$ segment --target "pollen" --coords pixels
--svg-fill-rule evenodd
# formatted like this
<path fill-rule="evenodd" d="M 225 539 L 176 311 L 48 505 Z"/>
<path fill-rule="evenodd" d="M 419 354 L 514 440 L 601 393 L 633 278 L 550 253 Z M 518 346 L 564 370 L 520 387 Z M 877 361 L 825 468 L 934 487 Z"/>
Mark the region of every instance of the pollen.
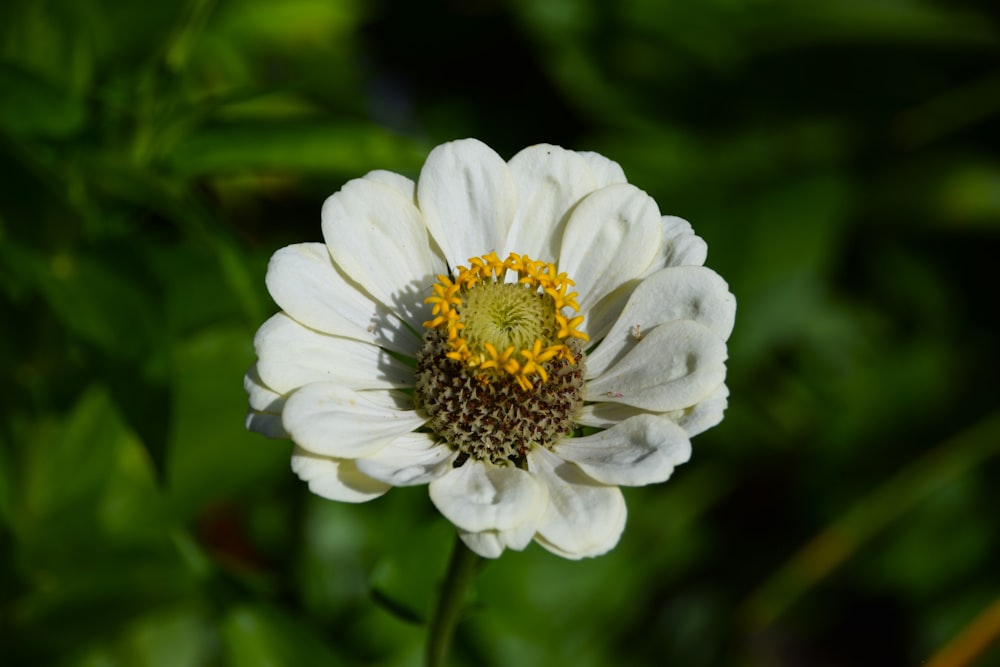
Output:
<path fill-rule="evenodd" d="M 523 392 L 529 392 L 535 385 L 549 381 L 552 363 L 557 360 L 573 365 L 578 355 L 573 350 L 589 337 L 580 328 L 584 318 L 579 314 L 578 294 L 569 290 L 575 283 L 564 273 L 559 273 L 555 265 L 514 253 L 501 261 L 495 252 L 469 259 L 469 266 L 459 266 L 453 278 L 441 274 L 425 302 L 432 306 L 431 319 L 423 324 L 428 330 L 439 332 L 446 342 L 444 356 L 472 371 L 480 383 L 513 379 Z"/>

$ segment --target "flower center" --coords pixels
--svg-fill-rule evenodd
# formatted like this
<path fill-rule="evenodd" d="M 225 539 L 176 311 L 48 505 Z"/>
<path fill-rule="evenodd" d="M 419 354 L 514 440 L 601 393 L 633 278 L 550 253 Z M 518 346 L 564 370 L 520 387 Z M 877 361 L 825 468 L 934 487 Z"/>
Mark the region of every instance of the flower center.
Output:
<path fill-rule="evenodd" d="M 546 295 L 531 291 L 517 284 L 486 282 L 467 292 L 461 311 L 464 328 L 461 333 L 466 345 L 473 350 L 488 350 L 487 343 L 499 350 L 530 350 L 536 340 L 549 340 L 553 334 L 554 310 L 552 300 Z"/>
<path fill-rule="evenodd" d="M 576 339 L 587 341 L 589 336 L 577 329 L 583 320 L 583 316 L 567 316 L 563 311 L 578 312 L 577 292 L 567 292 L 574 283 L 563 273 L 558 273 L 554 265 L 512 253 L 502 262 L 494 253 L 470 259 L 470 268 L 459 267 L 454 281 L 443 275 L 438 276 L 439 282 L 433 286 L 433 294 L 424 301 L 433 304 L 434 319 L 424 323 L 425 328 L 445 331 L 451 348 L 446 356 L 478 371 L 485 382 L 509 374 L 526 391 L 532 388 L 534 378 L 547 381 L 547 362 L 559 357 L 573 364 L 575 358 L 566 342 Z"/>
<path fill-rule="evenodd" d="M 577 314 L 576 293 L 567 291 L 574 283 L 552 265 L 512 253 L 505 261 L 492 254 L 470 259 L 470 268 L 458 267 L 454 280 L 441 275 L 425 302 L 433 304 L 432 320 L 425 322 L 424 346 L 419 353 L 415 393 L 417 406 L 428 414 L 428 426 L 454 448 L 469 456 L 501 465 L 523 465 L 525 454 L 536 446 L 550 447 L 571 430 L 583 401 L 584 354 L 582 347 L 588 336 L 577 329 L 584 318 Z"/>

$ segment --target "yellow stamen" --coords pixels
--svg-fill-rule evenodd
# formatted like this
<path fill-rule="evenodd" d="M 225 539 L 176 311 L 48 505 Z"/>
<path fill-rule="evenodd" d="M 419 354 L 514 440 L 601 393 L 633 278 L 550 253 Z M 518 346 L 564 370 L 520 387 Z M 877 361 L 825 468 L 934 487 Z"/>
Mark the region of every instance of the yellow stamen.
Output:
<path fill-rule="evenodd" d="M 445 332 L 450 350 L 445 354 L 448 358 L 480 371 L 475 377 L 488 380 L 505 375 L 512 376 L 523 390 L 528 391 L 533 387 L 532 379 L 537 378 L 544 383 L 550 378 L 545 364 L 554 359 L 562 359 L 575 364 L 574 353 L 567 344 L 572 339 L 588 340 L 588 336 L 579 330 L 584 318 L 579 314 L 578 293 L 568 291 L 575 284 L 552 263 L 532 259 L 525 255 L 510 253 L 506 260 L 500 260 L 494 251 L 480 257 L 470 258 L 469 267 L 459 266 L 453 279 L 441 274 L 424 302 L 431 305 L 431 318 L 423 326 Z M 501 353 L 493 342 L 483 340 L 484 335 L 492 338 L 493 323 L 485 324 L 485 335 L 481 317 L 476 330 L 479 334 L 465 333 L 467 323 L 463 314 L 469 293 L 478 286 L 487 284 L 512 289 L 524 289 L 523 295 L 535 298 L 546 297 L 549 301 L 548 310 L 550 321 L 537 323 L 538 335 L 524 339 L 526 325 L 531 332 L 530 318 L 539 315 L 524 316 L 522 297 L 507 296 L 500 298 L 496 326 L 498 341 L 522 341 L 525 347 L 506 345 Z M 505 284 L 508 271 L 516 275 L 517 284 Z M 492 303 L 490 296 L 480 296 L 478 303 Z M 545 311 L 532 310 L 541 306 L 528 306 L 529 312 L 540 313 Z M 526 316 L 530 324 L 523 324 Z"/>

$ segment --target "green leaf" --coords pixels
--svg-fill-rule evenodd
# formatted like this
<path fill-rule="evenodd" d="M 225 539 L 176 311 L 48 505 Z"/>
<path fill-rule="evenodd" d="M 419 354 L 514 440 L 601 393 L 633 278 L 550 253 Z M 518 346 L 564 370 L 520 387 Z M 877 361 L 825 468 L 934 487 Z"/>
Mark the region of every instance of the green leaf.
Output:
<path fill-rule="evenodd" d="M 206 665 L 211 664 L 216 650 L 213 629 L 204 613 L 192 608 L 156 612 L 140 618 L 129 624 L 119 636 L 110 641 L 98 642 L 81 650 L 79 656 L 64 663 L 73 667 L 166 667 Z"/>
<path fill-rule="evenodd" d="M 152 348 L 158 336 L 157 302 L 141 285 L 132 272 L 125 270 L 126 264 L 108 257 L 60 252 L 46 258 L 32 249 L 9 242 L 0 247 L 0 257 L 11 272 L 28 281 L 43 294 L 55 314 L 67 329 L 113 358 L 121 360 L 135 360 Z"/>
<path fill-rule="evenodd" d="M 168 470 L 170 502 L 174 512 L 181 517 L 196 516 L 208 504 L 228 495 L 260 490 L 262 484 L 288 475 L 290 445 L 285 442 L 274 442 L 245 430 L 244 420 L 248 405 L 242 382 L 244 374 L 253 361 L 252 340 L 254 332 L 238 327 L 217 326 L 190 336 L 176 345 L 174 370 L 174 409 L 170 432 Z"/>
<path fill-rule="evenodd" d="M 1000 447 L 1000 412 L 995 412 L 954 435 L 905 467 L 855 503 L 802 547 L 759 588 L 749 598 L 741 611 L 744 621 L 755 630 L 762 630 L 774 623 L 822 580 L 868 545 L 873 539 L 936 492 L 958 482 L 960 477 L 993 456 Z"/>
<path fill-rule="evenodd" d="M 15 526 L 22 546 L 42 554 L 53 544 L 62 546 L 50 553 L 60 563 L 73 556 L 62 548 L 75 541 L 97 544 L 104 540 L 132 545 L 142 543 L 173 549 L 165 533 L 166 517 L 149 458 L 136 437 L 127 427 L 105 387 L 95 384 L 82 394 L 70 413 L 61 421 L 41 421 L 32 429 L 17 430 L 18 438 L 27 443 L 17 474 L 19 484 L 10 491 L 17 513 Z"/>
<path fill-rule="evenodd" d="M 407 623 L 426 624 L 430 618 L 434 600 L 440 592 L 441 578 L 446 568 L 451 544 L 454 540 L 454 527 L 439 517 L 430 506 L 425 488 L 419 487 L 412 489 L 394 489 L 385 502 L 381 512 L 381 524 L 385 529 L 383 534 L 372 534 L 372 538 L 382 543 L 379 549 L 380 556 L 369 576 L 373 599 L 388 611 Z"/>
<path fill-rule="evenodd" d="M 0 93 L 6 102 L 0 105 L 0 127 L 15 136 L 61 138 L 73 134 L 81 128 L 86 119 L 86 110 L 82 99 L 72 92 L 27 70 L 8 64 L 0 63 Z"/>
<path fill-rule="evenodd" d="M 228 612 L 222 624 L 222 640 L 226 664 L 232 667 L 283 667 L 293 665 L 315 665 L 334 666 L 344 664 L 325 644 L 318 632 L 310 626 L 308 620 L 292 617 L 277 608 L 261 604 L 251 605 L 237 606 Z"/>
<path fill-rule="evenodd" d="M 1000 163 L 968 163 L 958 165 L 952 172 L 946 176 L 939 192 L 937 207 L 941 213 L 940 221 L 962 227 L 980 227 L 996 230 L 1000 225 Z"/>
<path fill-rule="evenodd" d="M 140 366 L 121 362 L 108 355 L 98 355 L 96 361 L 99 375 L 108 387 L 113 398 L 129 425 L 139 437 L 148 455 L 158 478 L 163 479 L 165 472 L 173 403 L 173 398 L 163 369 L 150 368 L 150 363 Z M 165 349 L 161 348 L 152 354 L 152 361 L 166 362 Z"/>
<path fill-rule="evenodd" d="M 23 472 L 21 519 L 26 522 L 24 527 L 40 536 L 47 535 L 40 530 L 55 531 L 48 537 L 80 531 L 85 534 L 88 528 L 85 524 L 96 521 L 97 502 L 112 473 L 115 443 L 126 435 L 105 390 L 95 385 L 81 396 L 64 424 L 56 428 L 42 428 L 35 431 L 32 446 L 27 449 Z M 75 521 L 62 523 L 61 518 L 73 514 Z"/>
<path fill-rule="evenodd" d="M 237 124 L 204 128 L 179 141 L 171 154 L 171 163 L 178 172 L 186 176 L 260 170 L 346 173 L 358 176 L 371 169 L 380 168 L 401 171 L 414 171 L 421 163 L 426 151 L 413 141 L 392 135 L 375 125 L 338 123 L 318 124 L 286 124 Z"/>

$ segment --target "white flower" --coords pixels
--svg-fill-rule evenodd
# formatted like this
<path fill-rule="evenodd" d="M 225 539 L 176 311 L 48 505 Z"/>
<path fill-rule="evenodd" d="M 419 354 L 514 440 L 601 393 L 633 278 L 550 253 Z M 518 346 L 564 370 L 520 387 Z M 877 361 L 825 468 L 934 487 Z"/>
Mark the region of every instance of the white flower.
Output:
<path fill-rule="evenodd" d="M 244 379 L 250 402 L 247 427 L 270 437 L 293 439 L 292 469 L 319 496 L 346 502 L 365 502 L 396 486 L 428 484 L 431 500 L 475 553 L 496 558 L 505 548 L 522 549 L 533 539 L 552 552 L 570 558 L 600 555 L 615 546 L 625 525 L 626 507 L 620 488 L 665 481 L 690 456 L 690 437 L 720 422 L 726 405 L 726 342 L 734 323 L 735 301 L 724 280 L 703 265 L 707 247 L 683 219 L 662 216 L 650 196 L 628 183 L 619 165 L 599 155 L 542 145 L 526 148 L 506 163 L 485 144 L 472 139 L 443 144 L 431 151 L 417 182 L 380 170 L 350 182 L 325 202 L 322 214 L 323 243 L 294 244 L 275 253 L 267 270 L 267 287 L 282 310 L 262 325 L 255 338 L 258 361 Z"/>

